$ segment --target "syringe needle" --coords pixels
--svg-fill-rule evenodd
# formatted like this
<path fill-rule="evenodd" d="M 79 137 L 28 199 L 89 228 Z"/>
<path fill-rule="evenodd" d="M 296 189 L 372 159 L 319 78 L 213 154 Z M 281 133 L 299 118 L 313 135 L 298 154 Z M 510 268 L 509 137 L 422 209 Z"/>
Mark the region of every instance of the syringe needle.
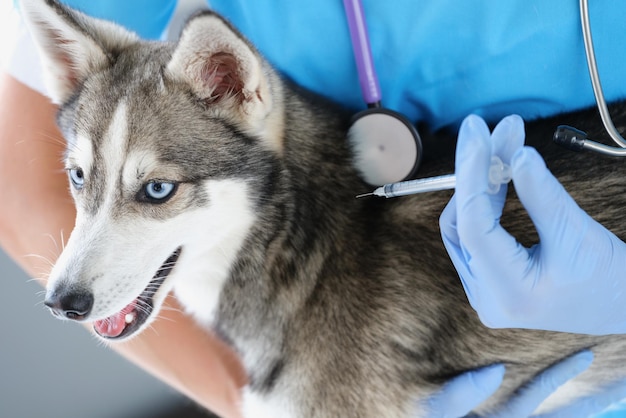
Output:
<path fill-rule="evenodd" d="M 369 193 L 357 195 L 356 198 L 361 198 L 370 196 L 387 197 L 387 198 L 419 193 L 449 189 L 454 188 L 455 183 L 455 179 L 454 175 L 446 175 L 442 176 L 412 180 L 388 184 L 382 186 Z"/>

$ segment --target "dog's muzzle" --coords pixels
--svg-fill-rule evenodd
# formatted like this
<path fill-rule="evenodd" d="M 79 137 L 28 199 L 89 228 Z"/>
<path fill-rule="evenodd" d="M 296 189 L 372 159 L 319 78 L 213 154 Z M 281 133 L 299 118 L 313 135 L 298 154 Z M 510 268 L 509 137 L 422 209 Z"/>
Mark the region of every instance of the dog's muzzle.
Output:
<path fill-rule="evenodd" d="M 107 339 L 120 339 L 131 335 L 143 325 L 153 312 L 154 306 L 154 297 L 173 269 L 181 253 L 181 248 L 177 248 L 156 272 L 153 278 L 140 295 L 120 311 L 104 319 L 94 321 L 94 330 L 100 336 Z M 82 288 L 68 286 L 61 284 L 47 294 L 44 304 L 49 307 L 52 313 L 59 318 L 80 321 L 87 320 L 94 303 L 94 294 Z"/>
<path fill-rule="evenodd" d="M 157 271 L 153 278 L 141 294 L 132 302 L 125 307 L 120 311 L 102 320 L 95 321 L 93 326 L 96 333 L 100 336 L 107 339 L 119 339 L 127 337 L 133 334 L 143 325 L 153 312 L 154 308 L 154 296 L 173 269 L 181 253 L 181 248 L 178 248 L 162 265 Z"/>

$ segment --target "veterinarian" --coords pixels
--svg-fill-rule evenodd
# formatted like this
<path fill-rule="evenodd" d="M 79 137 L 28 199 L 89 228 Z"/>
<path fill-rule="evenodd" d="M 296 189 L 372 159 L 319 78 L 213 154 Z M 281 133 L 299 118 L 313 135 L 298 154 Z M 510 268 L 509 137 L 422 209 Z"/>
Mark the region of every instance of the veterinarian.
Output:
<path fill-rule="evenodd" d="M 404 113 L 411 120 L 431 130 L 460 128 L 457 155 L 457 191 L 440 219 L 443 239 L 474 307 L 488 327 L 520 327 L 595 334 L 626 332 L 626 307 L 612 305 L 614 293 L 624 291 L 619 274 L 625 269 L 626 245 L 577 207 L 533 150 L 521 146 L 510 155 L 515 187 L 539 231 L 541 243 L 529 250 L 522 247 L 498 225 L 502 203 L 487 195 L 480 176 L 491 157 L 490 142 L 524 134 L 521 118 L 506 118 L 492 135 L 482 118 L 493 124 L 512 112 L 528 120 L 594 105 L 586 68 L 575 0 L 490 2 L 481 0 L 468 5 L 444 0 L 399 0 L 391 4 L 365 0 L 371 40 L 386 106 Z M 44 141 L 41 137 L 62 138 L 54 126 L 55 108 L 49 103 L 39 77 L 35 51 L 19 25 L 17 46 L 0 79 L 0 185 L 4 199 L 0 208 L 0 244 L 33 277 L 50 267 L 23 254 L 50 254 L 56 251 L 49 236 L 69 235 L 75 214 L 59 159 L 64 147 L 61 141 Z M 277 67 L 301 84 L 356 110 L 363 108 L 341 1 L 312 2 L 211 0 L 212 6 L 233 21 Z M 115 349 L 182 392 L 224 417 L 236 417 L 239 391 L 246 378 L 236 358 L 220 340 L 198 331 L 192 320 L 176 310 L 164 310 L 152 329 Z M 608 101 L 626 97 L 626 83 L 622 83 L 626 59 L 619 30 L 626 18 L 626 3 L 608 0 L 591 6 L 598 60 Z M 118 21 L 148 38 L 159 38 L 175 11 L 176 0 L 66 0 L 68 4 L 93 15 Z M 433 416 L 460 417 L 467 413 L 497 389 L 505 369 L 498 365 L 459 376 L 429 400 Z M 512 400 L 503 416 L 526 416 L 560 384 L 587 368 L 593 358 L 585 351 L 544 372 L 522 395 Z M 625 383 L 562 411 L 563 416 L 586 416 L 626 396 Z M 566 234 L 571 224 L 584 226 L 573 241 Z M 568 288 L 566 303 L 544 303 L 561 300 L 564 286 Z"/>

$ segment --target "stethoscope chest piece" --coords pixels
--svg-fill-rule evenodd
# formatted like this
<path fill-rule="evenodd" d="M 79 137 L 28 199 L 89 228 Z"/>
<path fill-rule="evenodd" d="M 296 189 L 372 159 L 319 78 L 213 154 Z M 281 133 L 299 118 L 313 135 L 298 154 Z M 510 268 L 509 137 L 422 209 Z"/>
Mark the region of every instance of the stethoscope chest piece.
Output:
<path fill-rule="evenodd" d="M 354 116 L 348 134 L 349 141 L 353 151 L 355 167 L 359 170 L 364 180 L 371 185 L 376 186 L 393 183 L 412 178 L 420 164 L 422 156 L 422 144 L 418 133 L 414 126 L 401 114 L 384 108 L 371 108 L 358 113 Z"/>
<path fill-rule="evenodd" d="M 422 144 L 416 129 L 404 116 L 397 112 L 381 107 L 381 92 L 373 61 L 361 0 L 344 0 L 345 7 L 358 76 L 363 96 L 369 108 L 354 115 L 348 134 L 354 157 L 353 163 L 365 181 L 373 186 L 395 183 L 412 177 L 417 170 L 422 158 Z"/>

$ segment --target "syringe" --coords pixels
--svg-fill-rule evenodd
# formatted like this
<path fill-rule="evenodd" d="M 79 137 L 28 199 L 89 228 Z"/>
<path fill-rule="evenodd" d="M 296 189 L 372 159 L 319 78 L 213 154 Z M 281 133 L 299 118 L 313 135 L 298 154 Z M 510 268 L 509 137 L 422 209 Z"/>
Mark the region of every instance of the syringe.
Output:
<path fill-rule="evenodd" d="M 376 196 L 389 198 L 434 191 L 453 189 L 456 184 L 456 176 L 453 174 L 439 176 L 387 184 L 378 188 L 371 193 L 364 194 L 356 196 L 358 198 L 369 196 Z M 504 164 L 500 158 L 496 156 L 492 156 L 489 172 L 489 186 L 488 193 L 495 194 L 500 190 L 501 184 L 507 184 L 511 179 L 511 171 L 510 166 Z"/>

